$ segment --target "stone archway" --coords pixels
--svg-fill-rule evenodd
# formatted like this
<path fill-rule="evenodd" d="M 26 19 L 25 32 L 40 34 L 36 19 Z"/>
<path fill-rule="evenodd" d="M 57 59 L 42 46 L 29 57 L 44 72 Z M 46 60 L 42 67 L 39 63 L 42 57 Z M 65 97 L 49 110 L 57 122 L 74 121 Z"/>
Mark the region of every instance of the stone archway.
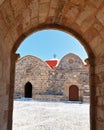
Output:
<path fill-rule="evenodd" d="M 71 28 L 67 28 L 67 27 L 56 24 L 44 24 L 46 25 L 41 25 L 35 28 L 28 30 L 26 34 L 25 32 L 25 36 L 23 33 L 17 40 L 17 41 L 13 47 L 11 53 L 11 59 L 13 56 L 13 61 L 14 59 L 14 54 L 21 43 L 27 36 L 34 32 L 46 29 L 52 29 L 57 30 L 55 29 L 60 30 L 62 30 L 60 31 L 66 32 L 73 35 L 74 36 L 81 41 L 82 44 L 85 48 L 87 52 L 89 57 L 88 60 L 88 61 L 90 65 L 90 75 L 91 73 L 90 77 L 91 81 L 90 79 L 90 86 L 94 85 L 93 78 L 92 74 L 94 73 L 94 64 L 93 66 L 94 62 L 94 55 L 90 48 L 89 47 L 88 45 L 87 47 L 87 42 L 77 33 L 72 29 Z M 92 106 L 90 110 L 90 111 L 92 111 L 92 108 L 93 110 L 93 114 L 92 112 L 90 113 L 92 113 L 91 118 L 91 120 L 94 115 L 94 112 L 95 112 L 93 108 L 93 105 Z M 82 95 L 83 95 L 81 90 L 80 89 L 79 96 L 80 101 L 82 97 Z M 90 101 L 94 100 L 93 101 L 94 103 L 95 99 L 95 96 L 91 96 L 90 99 L 91 99 Z M 92 87 L 90 89 L 91 93 L 93 89 L 93 93 L 95 92 Z M 90 126 L 94 128 L 95 128 L 95 126 Z M 79 87 L 81 86 L 77 84 Z M 93 125 L 93 123 L 91 124 Z M 92 123 L 92 120 L 91 121 Z"/>
<path fill-rule="evenodd" d="M 24 92 L 25 97 L 28 98 L 32 98 L 32 84 L 29 82 L 28 81 L 25 85 Z"/>
<path fill-rule="evenodd" d="M 87 0 L 89 1 L 83 0 L 47 0 L 41 1 L 43 0 L 37 1 L 39 0 L 26 1 L 20 0 L 22 1 L 13 0 L 7 1 L 9 0 L 3 0 L 0 3 L 0 60 L 0 71 L 1 69 L 0 78 L 0 84 L 1 88 L 0 95 L 0 99 L 1 105 L 0 110 L 1 114 L 0 119 L 0 130 L 12 130 L 12 120 L 13 102 L 14 80 L 15 72 L 14 74 L 15 67 L 15 63 L 16 59 L 15 52 L 17 48 L 17 45 L 20 45 L 21 41 L 34 31 L 41 30 L 40 26 L 46 26 L 48 29 L 52 27 L 52 23 L 55 29 L 59 29 L 58 26 L 62 26 L 63 30 L 72 34 L 82 42 L 87 51 L 89 56 L 90 66 L 90 90 L 91 94 L 90 103 L 90 108 L 91 130 L 104 130 L 104 116 L 102 116 L 104 112 L 103 108 L 104 104 L 103 102 L 104 98 L 104 94 L 102 93 L 104 84 L 104 27 L 104 0 Z M 14 46 L 14 52 L 12 49 Z"/>
<path fill-rule="evenodd" d="M 71 85 L 69 88 L 69 101 L 78 101 L 79 99 L 79 90 L 77 86 L 75 85 Z"/>
<path fill-rule="evenodd" d="M 78 100 L 81 101 L 83 100 L 83 91 L 82 86 L 78 77 L 70 77 L 65 81 L 64 86 L 64 96 L 67 101 L 69 100 L 70 90 L 69 92 L 70 87 L 74 85 L 75 86 L 77 86 L 78 90 Z M 73 89 L 72 90 L 73 92 Z M 73 95 L 72 94 L 72 96 L 73 96 Z"/>
<path fill-rule="evenodd" d="M 29 31 L 29 34 L 28 33 L 25 35 L 21 35 L 21 38 L 20 36 L 15 45 L 15 47 L 14 45 L 11 55 L 12 53 L 11 57 L 12 55 L 11 59 L 13 56 L 13 61 L 14 59 L 14 54 L 16 50 L 22 41 L 30 34 L 30 31 L 32 34 L 33 30 L 35 31 L 34 32 L 38 30 L 36 29 L 40 30 L 47 29 L 51 28 L 49 29 L 54 29 L 61 30 L 65 32 L 71 32 L 73 34 L 73 32 L 75 36 L 76 36 L 77 33 L 75 33 L 74 32 L 74 31 L 62 26 L 56 25 L 45 25 L 43 26 L 44 25 L 40 26 L 32 30 Z M 81 40 L 81 38 L 82 40 L 83 44 L 85 41 L 85 43 L 87 42 L 83 39 L 82 38 L 83 37 L 80 37 L 80 34 L 78 38 L 79 39 Z M 80 93 L 79 95 L 79 99 L 81 99 L 82 92 L 80 90 L 79 94 Z M 94 61 L 93 53 L 91 51 L 90 55 L 91 53 L 92 59 L 92 61 Z M 93 64 L 95 62 L 92 62 L 91 61 L 91 59 L 89 59 L 89 64 L 90 62 Z M 90 72 L 94 73 L 93 72 L 93 65 L 92 68 L 90 68 L 92 71 Z M 90 97 L 93 98 L 93 102 L 94 101 L 94 97 Z M 94 113 L 94 108 L 93 110 L 93 115 Z M 91 85 L 93 82 L 90 83 L 90 84 Z M 11 123 L 9 119 L 10 125 Z M 87 47 L 86 45 L 85 49 Z M 89 50 L 88 53 L 90 50 L 89 48 Z M 12 110 L 11 113 L 12 115 Z M 93 78 L 92 76 L 91 78 Z M 12 71 L 13 73 L 13 70 Z"/>

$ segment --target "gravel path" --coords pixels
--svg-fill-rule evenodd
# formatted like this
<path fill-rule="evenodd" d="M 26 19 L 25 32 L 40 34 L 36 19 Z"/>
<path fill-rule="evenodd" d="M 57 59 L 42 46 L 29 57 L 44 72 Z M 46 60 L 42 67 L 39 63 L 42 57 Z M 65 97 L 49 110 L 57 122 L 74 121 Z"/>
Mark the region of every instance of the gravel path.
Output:
<path fill-rule="evenodd" d="M 13 130 L 88 130 L 90 129 L 89 122 L 89 104 L 72 103 L 68 102 L 52 102 L 34 101 L 14 101 L 14 105 L 13 120 Z"/>

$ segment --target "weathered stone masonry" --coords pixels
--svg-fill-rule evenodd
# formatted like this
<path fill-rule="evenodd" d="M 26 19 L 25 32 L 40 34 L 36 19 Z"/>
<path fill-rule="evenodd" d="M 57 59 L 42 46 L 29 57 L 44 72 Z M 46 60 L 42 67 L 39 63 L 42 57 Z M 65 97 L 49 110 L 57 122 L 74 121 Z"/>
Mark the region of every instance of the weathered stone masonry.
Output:
<path fill-rule="evenodd" d="M 76 55 L 74 54 L 68 54 L 62 58 L 57 67 L 53 69 L 49 66 L 43 61 L 33 56 L 26 56 L 23 58 L 18 60 L 16 64 L 16 69 L 15 88 L 15 98 L 18 97 L 25 97 L 25 86 L 27 82 L 30 82 L 32 85 L 32 98 L 36 99 L 57 100 L 69 100 L 69 90 L 70 86 L 75 85 L 77 86 L 79 90 L 78 92 L 79 98 L 78 100 L 83 101 L 88 101 L 89 99 L 89 73 L 88 66 L 85 66 L 81 59 Z"/>
<path fill-rule="evenodd" d="M 36 94 L 44 94 L 46 91 L 47 86 L 48 88 L 48 75 L 50 68 L 43 61 L 35 57 L 31 56 L 27 56 L 19 60 L 16 64 L 16 73 L 15 88 L 15 92 L 19 94 L 19 93 L 23 94 L 21 95 L 24 96 L 24 87 L 27 82 L 31 82 L 31 83 L 33 86 L 33 97 Z"/>
<path fill-rule="evenodd" d="M 39 31 L 45 29 L 55 29 L 60 30 L 72 35 L 78 39 L 87 51 L 89 60 L 90 68 L 90 107 L 90 130 L 104 130 L 104 98 L 103 94 L 104 84 L 104 31 L 104 0 L 0 0 L 0 130 L 12 130 L 12 123 L 13 101 L 14 86 L 15 68 L 15 63 L 17 59 L 15 55 L 16 50 L 24 39 L 34 32 Z"/>

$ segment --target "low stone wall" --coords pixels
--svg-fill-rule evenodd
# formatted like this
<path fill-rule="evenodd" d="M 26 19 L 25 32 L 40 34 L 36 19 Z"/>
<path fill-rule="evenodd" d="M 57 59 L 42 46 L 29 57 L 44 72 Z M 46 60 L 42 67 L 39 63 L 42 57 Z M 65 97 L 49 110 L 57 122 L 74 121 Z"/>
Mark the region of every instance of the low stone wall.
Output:
<path fill-rule="evenodd" d="M 19 99 L 23 97 L 21 93 L 14 93 L 14 99 Z"/>
<path fill-rule="evenodd" d="M 63 101 L 64 99 L 64 97 L 60 95 L 35 95 L 34 94 L 33 99 L 38 100 L 42 100 L 45 101 L 43 100 L 52 101 Z"/>
<path fill-rule="evenodd" d="M 43 100 L 48 101 L 69 101 L 69 98 L 67 97 L 62 96 L 64 95 L 45 95 L 35 94 L 37 95 L 33 95 L 32 98 L 35 100 L 40 100 L 43 101 L 41 100 L 45 101 Z M 23 98 L 23 97 L 24 96 L 19 93 L 15 93 L 14 95 L 14 99 L 18 99 Z M 89 103 L 90 101 L 90 96 L 83 96 L 83 101 L 81 102 L 84 102 Z"/>
<path fill-rule="evenodd" d="M 88 103 L 90 102 L 90 96 L 83 96 L 83 102 Z"/>

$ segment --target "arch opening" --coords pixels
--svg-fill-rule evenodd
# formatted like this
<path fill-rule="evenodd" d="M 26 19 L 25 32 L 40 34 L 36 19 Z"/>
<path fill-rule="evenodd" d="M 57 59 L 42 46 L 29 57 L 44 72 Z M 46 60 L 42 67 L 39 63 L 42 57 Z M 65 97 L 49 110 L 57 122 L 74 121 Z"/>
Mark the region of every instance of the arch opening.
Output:
<path fill-rule="evenodd" d="M 93 59 L 93 62 L 95 57 L 93 52 L 85 39 L 79 34 L 74 30 L 73 29 L 62 25 L 54 24 L 43 24 L 45 25 L 40 25 L 36 27 L 31 28 L 21 35 L 20 36 L 17 40 L 13 47 L 12 48 L 11 55 L 14 55 L 21 44 L 24 40 L 32 34 L 40 31 L 47 30 L 58 30 L 66 33 L 70 35 L 79 41 L 84 48 L 87 53 L 90 65 L 91 64 L 93 64 L 92 60 L 89 59 Z"/>
<path fill-rule="evenodd" d="M 77 55 L 79 55 L 80 58 L 84 60 L 83 61 L 88 58 L 88 54 L 87 54 L 85 49 L 81 43 L 73 36 L 64 32 L 59 30 L 56 30 L 52 29 L 48 30 L 44 29 L 46 30 L 39 31 L 35 33 L 34 33 L 25 39 L 19 47 L 16 52 L 20 54 L 21 58 L 27 55 L 30 55 L 35 56 L 43 60 L 58 59 L 60 60 L 62 57 L 69 53 L 73 53 Z M 31 46 L 27 43 L 30 43 L 31 41 Z M 34 44 L 34 43 L 38 43 L 39 44 Z M 22 49 L 23 51 L 23 52 L 21 51 Z M 35 49 L 36 47 L 36 51 Z"/>
<path fill-rule="evenodd" d="M 24 96 L 25 94 L 25 98 L 32 98 L 32 84 L 29 82 L 28 81 L 25 85 L 25 91 L 24 94 L 25 92 Z"/>
<path fill-rule="evenodd" d="M 92 55 L 93 57 L 92 52 L 89 54 L 88 52 L 89 56 L 91 54 L 91 57 Z M 83 41 L 83 40 L 82 39 L 82 41 Z M 18 45 L 19 45 L 19 44 L 18 43 Z M 85 44 L 85 46 L 86 46 L 86 45 Z M 14 46 L 14 48 L 15 48 L 15 47 Z M 14 50 L 14 49 L 13 48 L 13 50 Z"/>

